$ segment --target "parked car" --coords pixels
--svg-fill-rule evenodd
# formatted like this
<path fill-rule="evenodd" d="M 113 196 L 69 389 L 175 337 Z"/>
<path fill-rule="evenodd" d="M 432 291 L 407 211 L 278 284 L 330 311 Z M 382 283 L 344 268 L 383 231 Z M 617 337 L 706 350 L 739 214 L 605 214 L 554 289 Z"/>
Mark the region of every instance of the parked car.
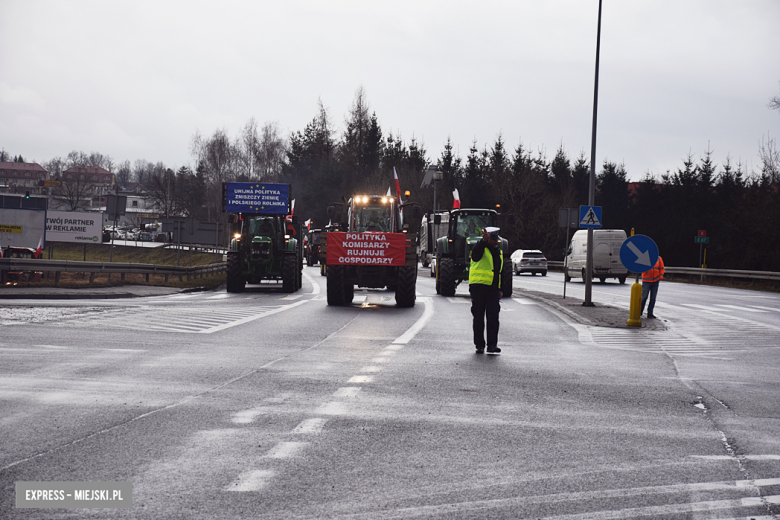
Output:
<path fill-rule="evenodd" d="M 533 275 L 539 273 L 543 276 L 546 276 L 548 267 L 545 255 L 539 250 L 527 250 L 517 249 L 511 256 L 512 265 L 515 275 L 526 273 L 530 273 Z"/>
<path fill-rule="evenodd" d="M 43 272 L 39 271 L 8 271 L 6 274 L 6 283 L 37 282 L 41 280 Z M 35 259 L 35 249 L 24 247 L 9 246 L 4 250 L 2 252 L 2 257 L 4 258 Z"/>

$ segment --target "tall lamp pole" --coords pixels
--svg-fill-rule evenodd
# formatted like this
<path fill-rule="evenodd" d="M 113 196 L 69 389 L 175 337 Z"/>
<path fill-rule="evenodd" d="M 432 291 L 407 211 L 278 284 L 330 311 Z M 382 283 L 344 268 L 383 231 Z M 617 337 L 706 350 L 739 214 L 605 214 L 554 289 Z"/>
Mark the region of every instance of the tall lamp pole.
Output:
<path fill-rule="evenodd" d="M 595 69 L 594 94 L 593 108 L 592 129 L 591 162 L 590 166 L 588 204 L 591 207 L 595 205 L 595 185 L 596 175 L 595 173 L 596 153 L 597 118 L 598 96 L 599 70 L 600 38 L 601 26 L 602 0 L 599 0 L 598 21 L 596 54 Z M 592 280 L 593 258 L 593 228 L 588 228 L 588 235 L 586 256 L 585 291 L 585 299 L 582 305 L 590 307 L 594 305 L 592 301 Z"/>

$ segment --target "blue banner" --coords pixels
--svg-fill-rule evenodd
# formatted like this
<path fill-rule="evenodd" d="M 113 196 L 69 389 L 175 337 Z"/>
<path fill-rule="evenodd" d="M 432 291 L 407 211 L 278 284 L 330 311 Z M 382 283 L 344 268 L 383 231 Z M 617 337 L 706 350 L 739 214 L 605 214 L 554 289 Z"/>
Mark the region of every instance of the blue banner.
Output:
<path fill-rule="evenodd" d="M 227 182 L 226 187 L 226 200 L 225 211 L 229 213 L 258 213 L 287 215 L 289 207 L 289 184 L 255 183 L 235 183 Z"/>

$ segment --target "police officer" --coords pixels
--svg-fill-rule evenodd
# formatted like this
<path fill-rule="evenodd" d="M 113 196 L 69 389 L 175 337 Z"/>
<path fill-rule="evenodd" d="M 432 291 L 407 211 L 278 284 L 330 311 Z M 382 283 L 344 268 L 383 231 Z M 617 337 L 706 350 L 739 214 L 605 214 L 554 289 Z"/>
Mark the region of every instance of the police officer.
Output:
<path fill-rule="evenodd" d="M 499 228 L 493 227 L 484 227 L 482 231 L 482 239 L 472 248 L 469 272 L 469 290 L 472 301 L 471 311 L 473 316 L 474 343 L 478 354 L 483 353 L 487 345 L 487 353 L 498 353 L 502 350 L 497 346 L 499 325 L 500 299 L 503 295 L 501 288 L 501 274 L 503 266 L 503 253 L 500 245 L 501 239 L 498 233 Z M 487 344 L 483 333 L 485 326 L 485 317 L 487 317 Z"/>

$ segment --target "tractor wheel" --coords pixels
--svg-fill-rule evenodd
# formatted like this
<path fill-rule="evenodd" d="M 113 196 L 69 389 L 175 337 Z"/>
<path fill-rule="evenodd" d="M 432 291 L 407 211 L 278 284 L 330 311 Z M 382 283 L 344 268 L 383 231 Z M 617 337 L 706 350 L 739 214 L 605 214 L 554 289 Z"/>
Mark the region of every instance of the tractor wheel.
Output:
<path fill-rule="evenodd" d="M 439 269 L 438 283 L 440 286 L 440 293 L 444 296 L 454 296 L 457 284 L 455 278 L 456 275 L 455 270 L 455 264 L 453 259 L 449 258 L 442 258 L 440 262 L 437 265 Z"/>
<path fill-rule="evenodd" d="M 239 293 L 244 291 L 245 285 L 245 281 L 243 278 L 241 267 L 241 260 L 239 252 L 228 252 L 227 263 L 227 267 L 226 269 L 227 273 L 226 277 L 227 281 L 226 286 L 227 292 L 232 293 Z"/>
<path fill-rule="evenodd" d="M 512 296 L 513 290 L 513 272 L 510 266 L 509 268 L 505 267 L 501 275 L 501 290 L 505 298 Z"/>
<path fill-rule="evenodd" d="M 303 273 L 303 258 L 301 257 L 299 261 L 299 263 L 298 268 L 296 273 L 297 283 L 297 289 L 301 289 L 302 287 Z"/>
<path fill-rule="evenodd" d="M 437 256 L 436 262 L 434 266 L 435 274 L 434 272 L 436 293 L 441 294 L 440 270 L 441 258 Z"/>
<path fill-rule="evenodd" d="M 351 281 L 345 279 L 343 288 L 344 296 L 344 305 L 348 305 L 351 304 L 354 298 L 354 290 L 355 288 Z"/>
<path fill-rule="evenodd" d="M 282 270 L 282 278 L 283 286 L 282 288 L 283 292 L 292 293 L 297 289 L 297 279 L 298 277 L 297 272 L 298 262 L 295 253 L 288 253 L 283 255 Z"/>
<path fill-rule="evenodd" d="M 327 301 L 328 305 L 335 305 L 339 306 L 344 305 L 345 294 L 344 293 L 344 267 L 339 265 L 332 265 L 327 268 L 327 291 Z"/>
<path fill-rule="evenodd" d="M 395 293 L 395 298 L 397 306 L 402 307 L 412 307 L 415 305 L 416 293 L 416 289 L 417 267 L 416 266 L 405 266 L 397 268 L 397 283 Z"/>

